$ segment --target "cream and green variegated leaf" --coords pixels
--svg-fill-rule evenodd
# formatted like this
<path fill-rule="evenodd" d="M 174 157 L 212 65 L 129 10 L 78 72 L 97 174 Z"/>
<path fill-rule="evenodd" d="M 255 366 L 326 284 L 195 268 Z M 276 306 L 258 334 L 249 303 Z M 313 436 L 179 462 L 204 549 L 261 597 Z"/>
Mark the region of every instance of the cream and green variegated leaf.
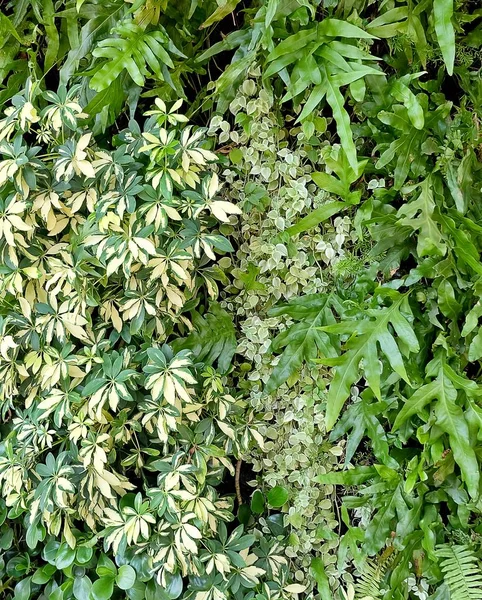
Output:
<path fill-rule="evenodd" d="M 150 274 L 150 279 L 160 279 L 163 285 L 167 285 L 171 276 L 179 283 L 189 285 L 191 278 L 189 271 L 189 266 L 192 255 L 186 250 L 180 249 L 178 241 L 173 241 L 164 249 L 158 249 L 155 258 L 150 259 L 148 265 L 152 270 Z"/>
<path fill-rule="evenodd" d="M 59 547 L 58 564 L 67 564 L 71 552 L 101 534 L 110 553 L 164 553 L 172 573 L 184 572 L 187 577 L 202 567 L 199 556 L 204 539 L 215 539 L 220 523 L 233 518 L 233 498 L 220 497 L 212 485 L 218 485 L 227 470 L 234 476 L 233 455 L 242 456 L 250 445 L 263 443 L 254 413 L 244 424 L 244 404 L 232 396 L 227 379 L 204 370 L 186 349 L 171 350 L 163 344 L 189 332 L 191 312 L 200 294 L 218 295 L 217 281 L 229 283 L 217 261 L 219 254 L 233 251 L 229 240 L 216 229 L 240 211 L 233 205 L 217 204 L 218 184 L 209 164 L 217 160 L 203 129 L 185 127 L 186 119 L 160 102 L 144 126 L 161 144 L 141 152 L 141 128 L 131 120 L 128 130 L 100 145 L 89 130 L 75 93 L 31 97 L 31 107 L 23 99 L 8 124 L 4 142 L 28 151 L 27 142 L 17 142 L 24 130 L 42 146 L 34 158 L 36 185 L 33 189 L 26 170 L 21 174 L 33 192 L 23 198 L 26 189 L 17 172 L 6 178 L 0 214 L 3 265 L 0 271 L 0 294 L 8 315 L 0 340 L 0 409 L 15 446 L 15 454 L 0 447 L 0 475 L 3 495 L 19 516 L 32 509 L 28 530 L 28 547 L 48 537 Z M 34 465 L 49 464 L 46 453 L 56 451 L 59 442 L 67 457 L 64 480 L 55 488 L 57 474 L 41 476 Z M 167 131 L 170 147 L 162 147 L 162 127 Z M 176 515 L 189 513 L 188 521 L 176 521 Z M 198 558 L 186 559 L 187 548 Z M 94 581 L 91 588 L 97 593 L 101 586 Z M 155 181 L 156 173 L 167 176 Z"/>
<path fill-rule="evenodd" d="M 36 471 L 41 479 L 35 490 L 34 498 L 39 501 L 39 507 L 41 511 L 52 510 L 54 506 L 64 509 L 69 506 L 68 495 L 75 493 L 75 487 L 72 481 L 74 474 L 74 469 L 68 463 L 70 457 L 67 452 L 62 452 L 56 457 L 50 453 L 47 455 L 45 464 L 37 464 Z"/>
<path fill-rule="evenodd" d="M 85 245 L 94 247 L 95 255 L 105 267 L 106 276 L 112 276 L 121 266 L 126 276 L 129 276 L 133 263 L 138 262 L 145 265 L 151 256 L 156 256 L 156 248 L 154 243 L 149 237 L 153 230 L 153 226 L 143 227 L 143 223 L 136 219 L 136 215 L 131 215 L 125 224 L 114 212 L 108 212 L 99 222 L 98 233 L 90 233 L 85 240 Z"/>
<path fill-rule="evenodd" d="M 13 250 L 13 256 L 17 263 L 15 246 L 26 246 L 26 238 L 25 234 L 31 232 L 33 228 L 24 221 L 24 215 L 26 208 L 26 203 L 18 198 L 15 194 L 11 194 L 6 200 L 0 200 L 0 239 L 3 239 Z"/>
<path fill-rule="evenodd" d="M 121 313 L 123 321 L 129 323 L 129 332 L 136 335 L 146 324 L 156 320 L 156 328 L 162 336 L 162 329 L 157 327 L 157 317 L 161 307 L 166 309 L 167 313 L 175 314 L 176 310 L 183 305 L 184 297 L 181 291 L 177 288 L 166 283 L 165 288 L 142 282 L 141 282 L 136 289 L 130 290 L 126 290 L 124 297 L 119 304 L 119 312 Z"/>
<path fill-rule="evenodd" d="M 96 173 L 96 180 L 98 180 L 101 187 L 102 191 L 107 191 L 117 184 L 122 185 L 125 179 L 133 176 L 142 165 L 141 163 L 136 161 L 134 156 L 128 150 L 125 144 L 123 144 L 111 152 L 104 150 L 95 150 L 94 154 L 95 159 L 92 163 Z"/>
<path fill-rule="evenodd" d="M 111 547 L 117 553 L 121 547 L 125 549 L 126 545 L 135 544 L 148 539 L 151 525 L 155 524 L 156 520 L 150 510 L 149 502 L 142 499 L 142 495 L 139 492 L 135 497 L 132 505 L 125 506 L 118 511 L 108 508 L 105 509 L 105 528 L 103 532 L 104 542 L 104 546 L 106 550 Z"/>
<path fill-rule="evenodd" d="M 220 185 L 218 177 L 216 173 L 214 173 L 209 177 L 204 178 L 201 188 L 202 190 L 202 203 L 199 208 L 195 210 L 192 214 L 193 217 L 198 217 L 202 210 L 206 209 L 210 211 L 212 215 L 222 222 L 230 222 L 230 215 L 240 215 L 242 212 L 240 208 L 232 203 L 221 199 L 219 194 L 220 190 Z"/>
<path fill-rule="evenodd" d="M 217 155 L 202 146 L 202 140 L 204 133 L 203 129 L 193 130 L 191 126 L 183 127 L 180 135 L 177 140 L 175 131 L 168 132 L 165 128 L 157 126 L 152 116 L 147 122 L 145 126 L 146 131 L 142 134 L 147 143 L 140 147 L 139 152 L 144 153 L 148 152 L 150 159 L 147 176 L 154 187 L 171 194 L 175 184 L 182 188 L 187 187 L 194 189 L 201 183 L 200 175 L 209 163 L 217 160 Z"/>
<path fill-rule="evenodd" d="M 168 109 L 165 102 L 160 98 L 156 98 L 154 101 L 156 108 L 145 112 L 146 117 L 154 115 L 157 117 L 157 122 L 161 128 L 166 122 L 173 126 L 174 126 L 180 123 L 188 123 L 188 118 L 184 115 L 176 111 L 181 108 L 184 99 L 179 99 Z"/>
<path fill-rule="evenodd" d="M 164 398 L 169 404 L 178 405 L 181 401 L 188 403 L 193 402 L 192 391 L 189 385 L 193 385 L 197 383 L 192 374 L 192 367 L 191 354 L 188 350 L 183 350 L 174 355 L 164 346 L 162 349 L 158 348 L 148 348 L 147 353 L 149 359 L 147 365 L 142 369 L 147 374 L 145 384 L 146 388 L 152 391 L 152 395 L 154 399 Z"/>
<path fill-rule="evenodd" d="M 65 86 L 60 86 L 57 93 L 50 90 L 43 92 L 43 98 L 48 101 L 48 106 L 40 112 L 40 117 L 46 120 L 48 126 L 52 128 L 55 133 L 61 132 L 62 128 L 67 128 L 73 131 L 77 130 L 78 120 L 85 118 L 87 116 L 80 105 L 78 100 L 79 86 L 72 86 L 67 90 Z"/>
<path fill-rule="evenodd" d="M 194 495 L 196 491 L 195 475 L 198 468 L 186 460 L 188 453 L 180 450 L 170 457 L 155 460 L 148 465 L 149 470 L 159 472 L 158 479 L 159 487 L 167 492 L 178 489 L 181 486 Z"/>
<path fill-rule="evenodd" d="M 197 222 L 190 220 L 184 223 L 185 227 L 179 232 L 182 239 L 181 248 L 192 248 L 196 258 L 200 258 L 205 254 L 210 260 L 215 260 L 215 250 L 223 252 L 231 252 L 234 250 L 229 240 L 221 234 L 214 234 L 209 232 L 206 227 Z"/>
<path fill-rule="evenodd" d="M 70 309 L 70 303 L 66 300 L 59 305 L 56 295 L 50 294 L 48 298 L 48 303 L 36 303 L 35 309 L 39 316 L 37 321 L 38 325 L 43 326 L 45 340 L 49 343 L 55 338 L 62 342 L 66 341 L 67 335 L 71 335 L 87 343 L 89 339 L 88 332 L 86 328 L 88 324 L 88 319 L 82 315 Z"/>
<path fill-rule="evenodd" d="M 0 142 L 0 154 L 3 158 L 0 162 L 0 188 L 10 182 L 21 198 L 26 198 L 31 189 L 35 189 L 37 182 L 37 178 L 45 168 L 41 161 L 36 157 L 41 149 L 39 146 L 28 147 L 21 136 L 16 136 L 11 143 L 4 141 Z"/>
<path fill-rule="evenodd" d="M 125 214 L 131 214 L 135 212 L 136 206 L 136 198 L 143 188 L 141 184 L 142 180 L 142 176 L 138 176 L 133 172 L 129 173 L 127 172 L 121 182 L 116 179 L 118 184 L 115 187 L 111 184 L 105 192 L 101 194 L 96 205 L 96 210 L 97 218 L 100 222 L 110 210 L 118 215 L 121 220 L 123 219 Z"/>
<path fill-rule="evenodd" d="M 46 397 L 41 399 L 37 406 L 41 413 L 40 418 L 44 419 L 49 417 L 49 415 L 53 413 L 53 419 L 56 426 L 60 428 L 64 419 L 68 420 L 72 418 L 72 414 L 70 408 L 71 406 L 80 404 L 81 396 L 73 390 L 68 390 L 54 388 L 49 391 Z"/>
<path fill-rule="evenodd" d="M 135 369 L 125 368 L 125 357 L 121 354 L 113 351 L 112 355 L 104 354 L 102 368 L 94 371 L 90 374 L 89 379 L 82 391 L 82 397 L 88 399 L 87 403 L 89 416 L 101 421 L 102 415 L 102 411 L 108 406 L 112 412 L 116 412 L 120 401 L 133 402 L 133 397 L 128 385 L 132 380 L 136 373 Z"/>
<path fill-rule="evenodd" d="M 168 227 L 170 219 L 174 221 L 181 221 L 182 218 L 178 211 L 179 201 L 171 194 L 167 198 L 161 193 L 150 185 L 144 185 L 138 196 L 144 201 L 139 209 L 139 213 L 145 216 L 146 225 L 154 224 L 156 233 L 162 232 Z"/>
<path fill-rule="evenodd" d="M 141 401 L 139 408 L 141 412 L 141 423 L 151 435 L 156 433 L 160 441 L 166 443 L 170 432 L 177 430 L 178 417 L 182 414 L 176 407 L 171 404 L 166 403 L 164 397 L 159 397 L 156 401 L 148 397 Z"/>
<path fill-rule="evenodd" d="M 88 148 L 91 138 L 91 133 L 86 133 L 80 137 L 77 141 L 72 140 L 68 140 L 58 148 L 58 152 L 59 158 L 55 161 L 54 168 L 55 177 L 59 181 L 69 181 L 75 176 L 83 176 L 89 179 L 95 179 L 95 171 L 89 156 Z"/>

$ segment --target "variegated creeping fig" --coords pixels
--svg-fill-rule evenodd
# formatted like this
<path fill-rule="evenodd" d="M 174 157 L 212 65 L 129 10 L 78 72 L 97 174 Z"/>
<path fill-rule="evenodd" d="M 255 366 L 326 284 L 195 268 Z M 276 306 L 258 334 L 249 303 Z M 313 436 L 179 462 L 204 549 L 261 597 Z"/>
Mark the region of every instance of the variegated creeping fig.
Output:
<path fill-rule="evenodd" d="M 482 102 L 482 5 L 471 0 L 5 0 L 0 15 L 0 600 L 482 600 L 482 593 Z"/>

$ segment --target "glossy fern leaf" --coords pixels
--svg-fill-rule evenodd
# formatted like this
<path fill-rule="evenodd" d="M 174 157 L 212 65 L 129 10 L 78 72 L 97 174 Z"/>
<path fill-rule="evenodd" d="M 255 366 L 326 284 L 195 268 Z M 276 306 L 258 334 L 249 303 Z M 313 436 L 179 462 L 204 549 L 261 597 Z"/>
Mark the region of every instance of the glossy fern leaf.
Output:
<path fill-rule="evenodd" d="M 165 80 L 165 67 L 174 68 L 170 53 L 174 53 L 182 56 L 163 29 L 159 28 L 154 31 L 147 32 L 131 21 L 125 21 L 115 28 L 116 35 L 101 41 L 93 51 L 93 55 L 97 58 L 104 59 L 95 66 L 90 84 L 92 88 L 99 92 L 108 87 L 125 69 L 136 84 L 140 86 L 144 86 L 145 78 L 153 76 L 160 80 Z"/>

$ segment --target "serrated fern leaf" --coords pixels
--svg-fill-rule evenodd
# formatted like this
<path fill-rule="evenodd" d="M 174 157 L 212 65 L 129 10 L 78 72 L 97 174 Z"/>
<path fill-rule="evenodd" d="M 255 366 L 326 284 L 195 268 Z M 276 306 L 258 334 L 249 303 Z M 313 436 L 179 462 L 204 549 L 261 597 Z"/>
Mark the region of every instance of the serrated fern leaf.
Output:
<path fill-rule="evenodd" d="M 398 211 L 397 216 L 401 217 L 398 225 L 411 227 L 414 231 L 418 231 L 417 244 L 417 252 L 419 256 L 429 256 L 436 255 L 443 256 L 446 251 L 446 245 L 442 234 L 437 223 L 433 218 L 435 207 L 434 192 L 435 180 L 432 176 L 428 176 L 420 185 L 420 192 L 416 199 L 404 204 Z"/>
<path fill-rule="evenodd" d="M 339 323 L 321 328 L 327 333 L 343 335 L 350 334 L 349 338 L 345 344 L 345 350 L 340 357 L 332 358 L 320 358 L 319 363 L 335 367 L 335 373 L 328 392 L 326 422 L 327 430 L 331 430 L 336 422 L 346 400 L 349 396 L 351 388 L 363 375 L 377 399 L 381 401 L 381 381 L 380 358 L 384 357 L 392 370 L 408 383 L 410 382 L 406 371 L 404 357 L 419 350 L 419 343 L 411 325 L 403 313 L 410 316 L 411 312 L 406 295 L 381 287 L 377 295 L 391 298 L 392 302 L 390 306 L 367 310 L 364 318 Z"/>
<path fill-rule="evenodd" d="M 459 379 L 451 379 L 451 370 L 447 368 L 447 359 L 443 351 L 439 350 L 427 367 L 427 376 L 436 378 L 418 388 L 407 400 L 395 419 L 393 430 L 397 430 L 405 421 L 415 415 L 420 415 L 428 404 L 432 405 L 438 427 L 449 436 L 450 445 L 455 459 L 461 470 L 462 477 L 466 485 L 470 495 L 474 498 L 478 497 L 480 473 L 478 461 L 470 440 L 469 429 L 463 410 L 457 403 L 457 391 L 456 386 L 460 386 Z"/>
<path fill-rule="evenodd" d="M 125 22 L 115 28 L 114 32 L 117 36 L 102 40 L 94 50 L 93 55 L 97 58 L 104 59 L 94 70 L 94 74 L 89 85 L 98 92 L 108 87 L 121 73 L 125 69 L 136 84 L 140 86 L 144 86 L 145 78 L 154 75 L 160 80 L 164 80 L 162 69 L 164 65 L 173 68 L 173 62 L 166 48 L 172 49 L 172 44 L 167 34 L 161 29 L 147 32 L 133 22 Z"/>
<path fill-rule="evenodd" d="M 437 548 L 437 555 L 441 560 L 440 566 L 444 576 L 444 580 L 450 591 L 451 600 L 482 600 L 482 570 L 479 562 L 477 558 L 469 547 L 465 545 L 442 545 Z"/>
<path fill-rule="evenodd" d="M 334 322 L 334 316 L 331 309 L 332 296 L 319 294 L 305 296 L 294 301 L 271 309 L 268 314 L 272 316 L 278 316 L 285 315 L 290 317 L 296 322 L 279 334 L 273 341 L 271 345 L 271 351 L 276 352 L 282 351 L 281 356 L 270 377 L 265 387 L 266 393 L 271 393 L 288 380 L 298 373 L 304 362 L 315 359 L 320 353 L 324 356 L 336 356 L 337 352 L 328 334 L 321 331 L 320 327 Z"/>

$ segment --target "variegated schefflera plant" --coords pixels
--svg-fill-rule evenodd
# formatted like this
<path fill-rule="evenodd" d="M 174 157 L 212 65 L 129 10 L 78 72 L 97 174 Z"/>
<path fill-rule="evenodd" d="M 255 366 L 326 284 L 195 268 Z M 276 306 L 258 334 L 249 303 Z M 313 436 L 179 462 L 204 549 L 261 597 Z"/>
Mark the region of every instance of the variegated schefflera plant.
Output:
<path fill-rule="evenodd" d="M 24 526 L 26 547 L 18 549 L 5 567 L 16 595 L 44 591 L 42 598 L 107 600 L 118 587 L 134 600 L 146 597 L 178 598 L 190 577 L 189 597 L 220 599 L 264 589 L 265 597 L 288 597 L 294 591 L 287 583 L 286 560 L 279 555 L 278 545 L 225 523 L 233 520 L 233 497 L 222 497 L 216 489 L 226 472 L 234 476 L 233 459 L 245 455 L 250 445 L 263 443 L 250 409 L 226 387 L 224 375 L 202 364 L 188 348 L 175 351 L 166 342 L 190 331 L 190 312 L 203 298 L 217 298 L 218 255 L 232 251 L 231 242 L 219 231 L 241 211 L 218 196 L 219 180 L 212 167 L 218 157 L 206 147 L 204 130 L 188 124 L 179 100 L 169 108 L 158 98 L 142 126 L 134 121 L 111 140 L 96 141 L 85 125 L 87 116 L 76 98 L 76 89 L 43 92 L 31 81 L 24 91 L 14 97 L 0 122 L 0 312 L 0 410 L 3 434 L 0 449 L 1 520 L 3 530 Z"/>

